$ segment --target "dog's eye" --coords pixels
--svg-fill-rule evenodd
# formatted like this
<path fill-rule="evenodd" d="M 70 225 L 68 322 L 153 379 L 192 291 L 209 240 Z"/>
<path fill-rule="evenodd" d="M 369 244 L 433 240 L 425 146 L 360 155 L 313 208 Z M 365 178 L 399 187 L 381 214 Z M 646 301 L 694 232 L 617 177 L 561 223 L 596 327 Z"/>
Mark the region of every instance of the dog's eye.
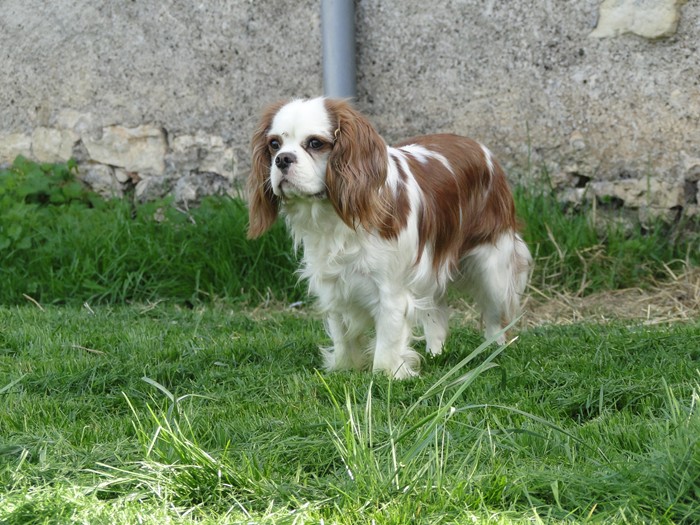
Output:
<path fill-rule="evenodd" d="M 276 151 L 280 149 L 281 146 L 279 141 L 275 139 L 273 139 L 268 143 L 269 147 L 272 151 Z"/>
<path fill-rule="evenodd" d="M 323 147 L 323 143 L 320 139 L 312 138 L 308 141 L 308 145 L 307 143 L 309 149 L 319 149 Z"/>

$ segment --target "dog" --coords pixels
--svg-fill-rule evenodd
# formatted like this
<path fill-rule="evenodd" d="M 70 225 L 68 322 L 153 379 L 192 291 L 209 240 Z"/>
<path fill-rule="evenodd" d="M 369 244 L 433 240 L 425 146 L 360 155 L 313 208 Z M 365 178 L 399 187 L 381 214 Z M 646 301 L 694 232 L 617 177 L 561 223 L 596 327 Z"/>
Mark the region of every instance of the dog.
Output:
<path fill-rule="evenodd" d="M 248 238 L 257 238 L 269 229 L 279 215 L 283 215 L 296 247 L 304 248 L 300 274 L 308 283 L 310 293 L 316 297 L 333 347 L 321 348 L 326 370 L 374 370 L 401 380 L 417 375 L 421 356 L 410 347 L 415 326 L 422 325 L 428 355 L 440 355 L 448 332 L 447 290 L 453 286 L 470 295 L 480 307 L 486 337 L 505 343 L 504 329 L 517 317 L 533 258 L 519 233 L 513 198 L 502 168 L 487 147 L 466 137 L 450 134 L 422 135 L 389 147 L 369 121 L 347 101 L 320 97 L 275 103 L 265 110 L 252 139 L 252 167 L 248 182 L 249 214 Z"/>

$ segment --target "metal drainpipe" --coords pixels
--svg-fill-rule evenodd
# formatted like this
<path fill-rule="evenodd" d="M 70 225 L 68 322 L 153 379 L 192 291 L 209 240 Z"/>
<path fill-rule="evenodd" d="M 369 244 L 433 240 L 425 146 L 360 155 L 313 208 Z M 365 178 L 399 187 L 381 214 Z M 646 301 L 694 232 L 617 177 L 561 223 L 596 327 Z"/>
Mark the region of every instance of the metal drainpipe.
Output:
<path fill-rule="evenodd" d="M 354 7 L 354 0 L 322 0 L 321 7 L 322 40 L 323 50 L 323 80 L 325 96 L 336 98 L 356 98 L 356 93 L 355 34 L 354 27 L 355 12 Z"/>

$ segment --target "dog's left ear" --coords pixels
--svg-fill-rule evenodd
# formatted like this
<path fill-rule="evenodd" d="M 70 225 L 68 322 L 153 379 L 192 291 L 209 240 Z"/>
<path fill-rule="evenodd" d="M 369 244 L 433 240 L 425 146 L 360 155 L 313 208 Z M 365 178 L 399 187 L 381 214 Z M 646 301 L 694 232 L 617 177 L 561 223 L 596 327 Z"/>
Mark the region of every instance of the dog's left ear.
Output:
<path fill-rule="evenodd" d="M 279 209 L 279 199 L 273 192 L 270 182 L 270 171 L 272 158 L 268 148 L 267 134 L 272 124 L 273 117 L 286 102 L 280 101 L 267 107 L 264 111 L 259 124 L 252 138 L 252 167 L 247 183 L 248 195 L 249 217 L 248 238 L 252 239 L 260 236 L 270 228 L 277 218 Z"/>
<path fill-rule="evenodd" d="M 335 141 L 327 162 L 326 181 L 329 199 L 342 220 L 353 229 L 360 225 L 367 229 L 383 230 L 392 207 L 388 199 L 391 197 L 381 190 L 386 180 L 388 157 L 386 144 L 366 117 L 350 106 L 348 102 L 340 100 L 326 100 L 325 104 L 334 128 Z"/>

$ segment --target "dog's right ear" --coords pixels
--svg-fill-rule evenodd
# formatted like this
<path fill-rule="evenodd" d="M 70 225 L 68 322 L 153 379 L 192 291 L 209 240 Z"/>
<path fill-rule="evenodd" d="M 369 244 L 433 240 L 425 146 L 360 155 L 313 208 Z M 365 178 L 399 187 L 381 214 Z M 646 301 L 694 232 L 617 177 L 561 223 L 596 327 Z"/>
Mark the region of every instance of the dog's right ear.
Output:
<path fill-rule="evenodd" d="M 272 159 L 268 146 L 267 135 L 271 126 L 274 116 L 285 103 L 283 100 L 267 107 L 264 111 L 259 124 L 254 133 L 252 140 L 252 167 L 247 183 L 249 215 L 248 238 L 251 239 L 259 237 L 269 229 L 275 221 L 278 215 L 279 205 L 279 198 L 273 193 L 270 181 L 270 171 Z"/>

